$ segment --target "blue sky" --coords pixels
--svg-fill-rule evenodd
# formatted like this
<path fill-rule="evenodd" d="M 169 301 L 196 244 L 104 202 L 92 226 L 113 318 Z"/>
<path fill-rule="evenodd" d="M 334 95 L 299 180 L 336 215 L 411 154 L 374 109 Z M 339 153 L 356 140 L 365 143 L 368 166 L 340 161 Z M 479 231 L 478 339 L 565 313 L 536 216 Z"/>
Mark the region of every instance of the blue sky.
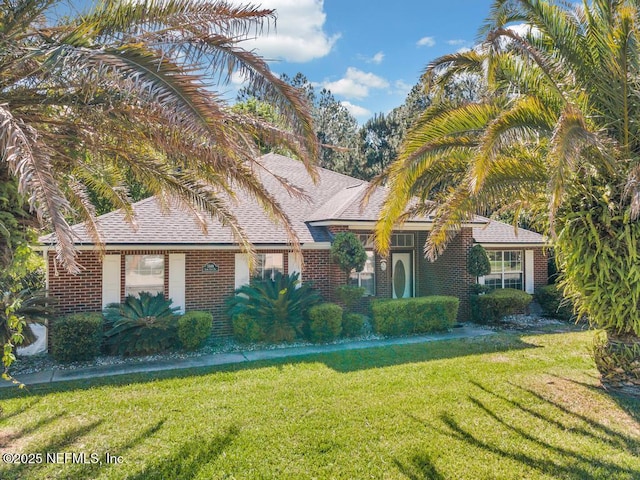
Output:
<path fill-rule="evenodd" d="M 258 38 L 244 43 L 245 48 L 253 49 L 269 60 L 272 70 L 277 73 L 286 73 L 292 76 L 301 71 L 317 88 L 327 87 L 351 112 L 361 124 L 376 113 L 385 113 L 402 104 L 411 87 L 417 83 L 421 73 L 430 61 L 444 54 L 473 46 L 478 31 L 489 11 L 493 0 L 245 0 L 227 0 L 234 3 L 259 5 L 277 11 L 276 27 Z M 239 84 L 220 87 L 233 99 Z M 76 7 L 82 9 L 91 4 L 91 0 L 70 0 Z"/>
<path fill-rule="evenodd" d="M 292 75 L 301 72 L 317 87 L 326 87 L 352 112 L 361 124 L 377 112 L 386 113 L 403 102 L 410 88 L 417 83 L 420 75 L 428 63 L 439 56 L 473 46 L 478 31 L 489 11 L 492 0 L 447 0 L 441 1 L 373 0 L 257 0 L 263 7 L 276 9 L 278 16 L 275 32 L 244 44 L 249 48 L 254 48 L 265 58 L 274 60 L 269 63 L 273 71 Z"/>

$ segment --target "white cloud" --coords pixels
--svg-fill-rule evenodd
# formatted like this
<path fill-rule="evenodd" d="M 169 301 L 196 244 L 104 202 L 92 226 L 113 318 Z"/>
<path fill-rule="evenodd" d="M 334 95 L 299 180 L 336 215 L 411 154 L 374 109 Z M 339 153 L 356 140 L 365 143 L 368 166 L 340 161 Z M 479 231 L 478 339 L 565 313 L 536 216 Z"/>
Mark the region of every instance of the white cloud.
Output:
<path fill-rule="evenodd" d="M 450 39 L 452 40 L 447 40 L 446 42 L 448 45 L 455 46 L 465 45 L 467 43 L 465 40 L 459 39 Z"/>
<path fill-rule="evenodd" d="M 436 44 L 435 38 L 430 36 L 426 36 L 417 41 L 416 45 L 418 46 L 422 46 L 431 47 L 435 46 Z"/>
<path fill-rule="evenodd" d="M 342 101 L 341 104 L 355 117 L 367 117 L 371 115 L 371 111 L 365 108 L 351 103 L 347 101 Z"/>
<path fill-rule="evenodd" d="M 323 82 L 322 86 L 330 90 L 335 95 L 339 95 L 348 98 L 354 98 L 361 99 L 367 97 L 370 89 L 379 89 L 386 88 L 390 85 L 385 79 L 374 74 L 365 72 L 353 67 L 349 67 L 344 77 L 336 81 L 330 82 Z"/>
<path fill-rule="evenodd" d="M 254 50 L 267 60 L 284 60 L 289 62 L 302 63 L 328 55 L 336 42 L 340 38 L 339 34 L 330 35 L 323 30 L 326 15 L 323 9 L 323 0 L 261 0 L 260 8 L 275 9 L 277 18 L 275 28 L 266 29 L 255 38 L 242 42 L 242 47 L 248 50 Z M 246 0 L 232 0 L 232 3 L 246 5 Z"/>
<path fill-rule="evenodd" d="M 395 92 L 396 93 L 400 95 L 406 96 L 410 92 L 413 87 L 413 86 L 407 83 L 403 80 L 398 80 L 394 82 Z"/>
<path fill-rule="evenodd" d="M 470 51 L 471 49 L 467 47 L 462 47 L 455 52 L 458 53 L 465 53 Z"/>
<path fill-rule="evenodd" d="M 385 55 L 384 54 L 381 50 L 380 52 L 377 52 L 372 58 L 368 60 L 368 63 L 381 64 L 383 60 Z"/>
<path fill-rule="evenodd" d="M 230 84 L 236 86 L 243 86 L 245 83 L 247 79 L 244 75 L 237 71 L 233 71 L 231 75 L 230 80 Z"/>

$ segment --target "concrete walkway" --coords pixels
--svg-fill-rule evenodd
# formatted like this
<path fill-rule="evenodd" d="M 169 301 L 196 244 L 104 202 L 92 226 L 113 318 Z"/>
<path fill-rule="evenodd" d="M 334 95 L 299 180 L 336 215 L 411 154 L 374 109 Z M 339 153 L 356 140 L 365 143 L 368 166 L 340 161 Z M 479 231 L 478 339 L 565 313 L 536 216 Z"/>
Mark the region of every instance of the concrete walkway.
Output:
<path fill-rule="evenodd" d="M 448 333 L 375 340 L 346 342 L 337 344 L 289 347 L 241 352 L 221 353 L 179 359 L 179 358 L 128 364 L 105 365 L 75 369 L 61 369 L 55 368 L 30 374 L 17 375 L 16 378 L 27 386 L 46 383 L 87 379 L 110 376 L 137 373 L 152 372 L 234 364 L 265 360 L 304 356 L 309 355 L 398 345 L 417 344 L 436 341 L 476 337 L 489 335 L 496 333 L 491 330 L 474 327 L 463 327 L 454 329 Z M 0 382 L 0 388 L 13 385 L 9 382 Z"/>

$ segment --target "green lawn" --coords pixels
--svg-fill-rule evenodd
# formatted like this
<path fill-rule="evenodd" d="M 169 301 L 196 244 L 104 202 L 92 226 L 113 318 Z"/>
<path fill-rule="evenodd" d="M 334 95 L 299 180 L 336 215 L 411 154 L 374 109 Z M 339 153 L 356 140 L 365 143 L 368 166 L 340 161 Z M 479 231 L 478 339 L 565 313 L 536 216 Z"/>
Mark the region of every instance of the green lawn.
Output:
<path fill-rule="evenodd" d="M 1 390 L 0 449 L 4 453 L 47 453 L 66 452 L 96 454 L 103 464 L 44 463 L 39 465 L 0 464 L 0 479 L 54 478 L 211 479 L 397 478 L 420 479 L 550 478 L 589 479 L 640 478 L 640 401 L 609 394 L 598 388 L 597 373 L 589 355 L 592 333 L 585 332 L 522 336 L 502 334 L 487 338 L 345 352 L 217 370 L 200 370 L 160 376 L 133 376 L 35 388 L 27 392 Z M 105 465 L 105 453 L 122 457 L 122 464 Z"/>

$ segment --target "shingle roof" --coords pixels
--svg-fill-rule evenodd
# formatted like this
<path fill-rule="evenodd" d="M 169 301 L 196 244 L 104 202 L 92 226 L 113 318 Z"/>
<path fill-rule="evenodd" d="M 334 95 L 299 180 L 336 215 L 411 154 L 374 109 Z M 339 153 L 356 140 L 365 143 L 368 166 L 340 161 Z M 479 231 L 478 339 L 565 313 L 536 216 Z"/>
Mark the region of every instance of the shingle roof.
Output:
<path fill-rule="evenodd" d="M 473 237 L 476 243 L 485 244 L 522 244 L 543 245 L 547 243 L 545 237 L 532 231 L 520 228 L 514 229 L 514 226 L 499 221 L 486 219 L 489 223 L 482 226 L 473 227 Z"/>
<path fill-rule="evenodd" d="M 324 226 L 314 226 L 313 222 L 328 221 L 376 221 L 387 191 L 381 187 L 374 191 L 366 208 L 361 210 L 361 201 L 369 184 L 364 181 L 318 167 L 318 180 L 315 184 L 301 162 L 276 154 L 268 154 L 259 158 L 256 172 L 267 190 L 274 196 L 290 219 L 294 230 L 302 243 L 325 242 L 330 240 L 330 235 Z M 175 205 L 166 211 L 162 209 L 159 201 L 153 197 L 133 204 L 137 226 L 136 230 L 127 223 L 122 212 L 116 211 L 100 216 L 97 221 L 105 244 L 142 245 L 181 244 L 185 245 L 204 244 L 235 244 L 230 229 L 214 219 L 207 217 L 207 229 L 206 234 L 189 212 Z M 255 244 L 287 244 L 289 240 L 284 229 L 273 222 L 256 201 L 244 192 L 239 191 L 231 208 L 251 242 Z M 493 222 L 486 230 L 474 228 L 474 238 L 481 243 L 520 242 L 524 239 L 531 240 L 529 234 L 536 235 L 536 240 L 542 237 L 524 230 L 515 241 L 512 226 L 505 229 Z M 83 224 L 72 226 L 78 244 L 94 244 Z M 284 188 L 277 177 L 281 177 L 305 192 L 307 199 L 292 195 Z M 40 238 L 41 243 L 52 243 L 54 238 L 51 234 Z M 415 218 L 411 221 L 429 222 L 430 218 Z M 487 219 L 479 217 L 474 221 L 485 223 Z"/>

